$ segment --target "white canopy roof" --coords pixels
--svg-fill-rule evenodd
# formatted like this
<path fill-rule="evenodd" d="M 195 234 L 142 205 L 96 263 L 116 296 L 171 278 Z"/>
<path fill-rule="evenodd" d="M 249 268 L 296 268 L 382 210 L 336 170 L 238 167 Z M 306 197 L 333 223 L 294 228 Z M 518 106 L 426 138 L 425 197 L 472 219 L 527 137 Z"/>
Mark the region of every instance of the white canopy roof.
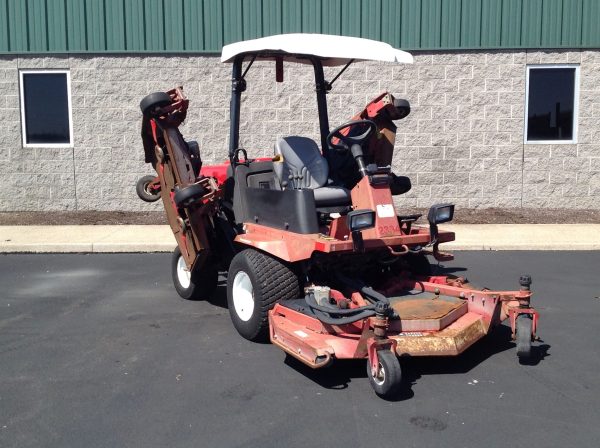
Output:
<path fill-rule="evenodd" d="M 287 34 L 275 35 L 257 39 L 238 42 L 224 46 L 222 50 L 221 62 L 232 62 L 237 55 L 247 53 L 266 52 L 271 51 L 287 53 L 291 55 L 284 60 L 305 63 L 310 63 L 304 59 L 296 58 L 292 55 L 313 55 L 321 58 L 323 66 L 331 66 L 344 65 L 353 59 L 358 61 L 365 60 L 381 61 L 403 63 L 413 63 L 413 58 L 410 53 L 396 49 L 386 43 L 368 39 L 334 35 L 293 33 Z M 274 59 L 271 55 L 256 59 Z"/>

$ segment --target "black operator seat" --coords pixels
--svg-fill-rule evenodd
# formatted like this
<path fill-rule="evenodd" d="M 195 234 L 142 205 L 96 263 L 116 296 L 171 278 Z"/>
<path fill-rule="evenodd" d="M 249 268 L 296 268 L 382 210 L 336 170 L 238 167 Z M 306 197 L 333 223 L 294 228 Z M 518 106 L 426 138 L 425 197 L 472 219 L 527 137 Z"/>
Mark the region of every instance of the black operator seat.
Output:
<path fill-rule="evenodd" d="M 320 207 L 326 207 L 347 206 L 351 205 L 351 197 L 349 189 L 332 185 L 329 176 L 329 166 L 326 160 L 322 155 L 316 142 L 309 138 L 297 136 L 278 138 L 275 147 L 275 154 L 282 156 L 283 162 L 274 162 L 274 170 L 281 184 L 287 183 L 286 188 L 295 188 L 310 189 L 314 190 L 315 206 Z"/>

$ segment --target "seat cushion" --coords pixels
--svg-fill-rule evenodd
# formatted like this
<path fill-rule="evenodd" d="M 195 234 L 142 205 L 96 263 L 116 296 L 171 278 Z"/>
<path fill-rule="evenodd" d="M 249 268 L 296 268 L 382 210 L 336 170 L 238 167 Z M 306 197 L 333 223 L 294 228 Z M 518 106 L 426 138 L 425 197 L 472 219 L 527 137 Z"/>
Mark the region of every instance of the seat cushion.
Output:
<path fill-rule="evenodd" d="M 317 207 L 340 206 L 351 205 L 351 196 L 350 191 L 343 187 L 329 186 L 314 189 L 315 203 Z"/>

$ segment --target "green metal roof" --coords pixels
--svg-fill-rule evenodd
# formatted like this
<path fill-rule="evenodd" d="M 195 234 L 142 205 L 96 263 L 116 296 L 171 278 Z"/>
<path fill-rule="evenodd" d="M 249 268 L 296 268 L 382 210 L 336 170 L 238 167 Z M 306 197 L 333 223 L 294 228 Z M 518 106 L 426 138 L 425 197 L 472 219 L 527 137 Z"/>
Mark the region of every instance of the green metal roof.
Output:
<path fill-rule="evenodd" d="M 219 53 L 223 44 L 269 35 L 290 32 L 309 32 L 355 36 L 381 40 L 403 49 L 414 50 L 521 48 L 600 48 L 600 0 L 0 0 L 0 53 L 129 52 L 172 52 Z"/>

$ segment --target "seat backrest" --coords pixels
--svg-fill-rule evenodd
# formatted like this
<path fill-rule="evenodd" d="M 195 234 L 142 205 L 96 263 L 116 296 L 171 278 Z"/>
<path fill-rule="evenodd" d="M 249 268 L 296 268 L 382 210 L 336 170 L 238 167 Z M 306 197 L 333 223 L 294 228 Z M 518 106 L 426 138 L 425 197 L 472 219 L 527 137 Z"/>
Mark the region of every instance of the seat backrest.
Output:
<path fill-rule="evenodd" d="M 314 189 L 324 186 L 328 183 L 329 167 L 327 161 L 322 155 L 315 141 L 309 138 L 297 136 L 291 136 L 278 139 L 275 145 L 275 154 L 280 154 L 283 158 L 283 163 L 275 163 L 276 167 L 275 171 L 281 182 L 285 181 L 289 182 L 289 174 L 295 176 L 300 175 L 302 178 L 296 181 L 298 187 Z"/>

